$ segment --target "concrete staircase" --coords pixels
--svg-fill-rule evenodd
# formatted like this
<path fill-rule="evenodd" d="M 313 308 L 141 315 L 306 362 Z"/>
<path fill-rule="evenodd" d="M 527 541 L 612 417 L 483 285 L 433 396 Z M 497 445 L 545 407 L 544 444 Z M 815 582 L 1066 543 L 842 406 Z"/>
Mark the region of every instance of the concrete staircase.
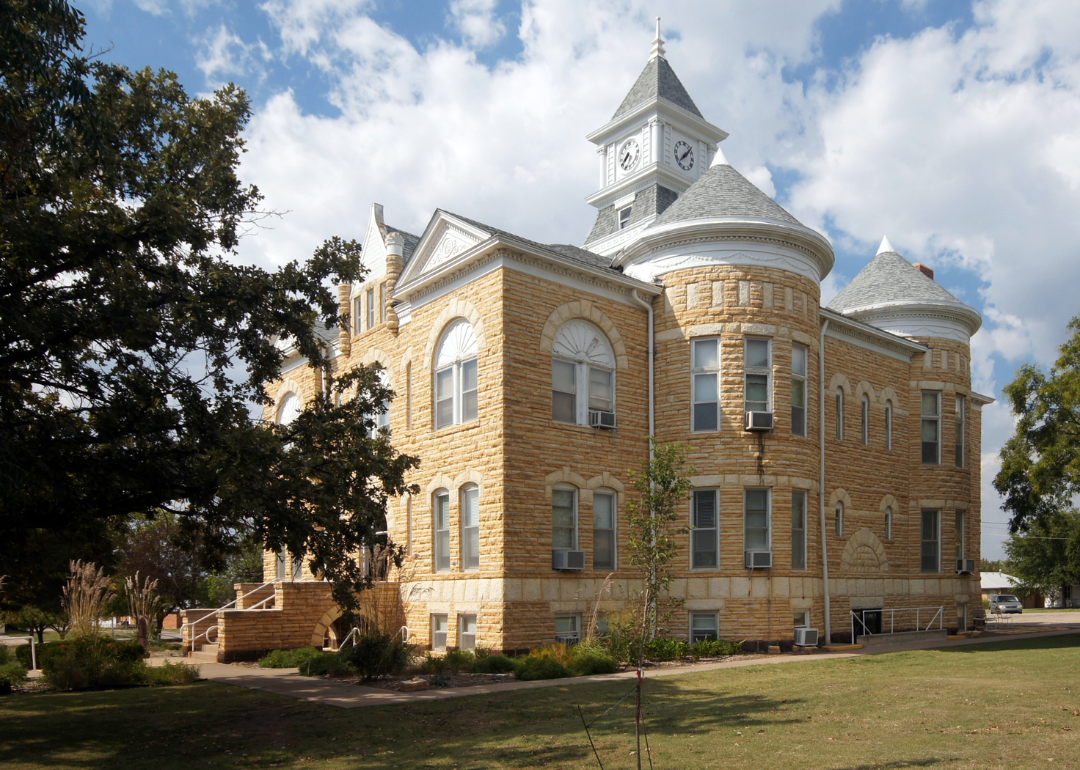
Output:
<path fill-rule="evenodd" d="M 203 663 L 216 663 L 218 659 L 218 646 L 216 642 L 211 644 L 200 644 L 194 652 L 190 653 L 186 662 L 194 664 Z"/>

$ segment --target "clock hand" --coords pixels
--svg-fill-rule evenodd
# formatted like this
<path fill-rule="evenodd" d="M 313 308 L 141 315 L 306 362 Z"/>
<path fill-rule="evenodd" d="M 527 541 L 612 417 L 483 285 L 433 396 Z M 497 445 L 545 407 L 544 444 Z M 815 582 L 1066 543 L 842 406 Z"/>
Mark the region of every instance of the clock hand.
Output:
<path fill-rule="evenodd" d="M 684 160 L 691 151 L 691 147 L 687 147 L 686 151 L 679 157 L 679 161 L 680 161 Z"/>

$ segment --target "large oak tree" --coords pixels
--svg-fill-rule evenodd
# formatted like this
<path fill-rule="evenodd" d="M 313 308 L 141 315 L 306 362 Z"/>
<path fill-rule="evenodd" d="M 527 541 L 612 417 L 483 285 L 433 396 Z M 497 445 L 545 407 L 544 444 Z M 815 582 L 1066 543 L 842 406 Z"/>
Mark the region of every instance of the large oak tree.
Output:
<path fill-rule="evenodd" d="M 250 415 L 251 404 L 266 403 L 265 386 L 277 376 L 286 340 L 317 366 L 327 367 L 326 350 L 313 328 L 341 323 L 331 283 L 359 280 L 359 244 L 331 239 L 304 264 L 291 263 L 273 272 L 238 263 L 234 253 L 238 240 L 259 215 L 260 194 L 236 176 L 250 106 L 244 93 L 229 85 L 209 99 L 191 99 L 170 72 L 130 71 L 83 51 L 84 18 L 64 0 L 6 0 L 0 4 L 0 425 L 0 572 L 17 584 L 25 543 L 82 532 L 100 523 L 171 510 L 214 556 L 234 549 L 242 533 L 255 526 L 267 547 L 307 555 L 332 583 L 337 600 L 348 607 L 366 579 L 352 555 L 385 528 L 385 499 L 406 490 L 404 475 L 416 460 L 396 454 L 385 435 L 371 436 L 371 416 L 389 395 L 372 370 L 362 368 L 334 380 L 298 419 L 286 427 L 262 425 Z"/>

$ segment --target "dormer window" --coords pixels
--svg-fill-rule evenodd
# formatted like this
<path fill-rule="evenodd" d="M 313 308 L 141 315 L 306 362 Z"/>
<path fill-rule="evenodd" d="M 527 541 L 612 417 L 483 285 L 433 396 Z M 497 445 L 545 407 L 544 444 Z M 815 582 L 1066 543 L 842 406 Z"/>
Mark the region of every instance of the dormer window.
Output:
<path fill-rule="evenodd" d="M 625 228 L 629 223 L 631 214 L 632 206 L 628 206 L 618 210 L 618 226 L 620 230 Z"/>

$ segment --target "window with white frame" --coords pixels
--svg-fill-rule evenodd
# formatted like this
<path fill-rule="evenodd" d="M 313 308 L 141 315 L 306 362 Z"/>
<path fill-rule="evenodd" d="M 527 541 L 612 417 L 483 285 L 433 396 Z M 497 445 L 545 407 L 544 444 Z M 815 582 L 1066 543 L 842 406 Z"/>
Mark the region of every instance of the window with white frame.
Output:
<path fill-rule="evenodd" d="M 692 428 L 695 432 L 717 431 L 720 425 L 720 342 L 718 338 L 692 339 L 692 397 L 693 401 Z"/>
<path fill-rule="evenodd" d="M 615 357 L 606 335 L 598 328 L 584 320 L 573 320 L 563 325 L 556 334 L 552 349 L 552 419 L 559 422 L 583 425 L 590 425 L 589 412 L 613 413 L 615 409 Z"/>
<path fill-rule="evenodd" d="M 375 292 L 373 288 L 368 290 L 366 294 L 367 324 L 366 328 L 370 330 L 374 328 L 376 321 Z"/>
<path fill-rule="evenodd" d="M 867 394 L 863 394 L 861 400 L 861 436 L 863 445 L 869 445 L 869 399 Z"/>
<path fill-rule="evenodd" d="M 370 437 L 375 438 L 380 430 L 389 431 L 390 423 L 390 398 L 382 400 L 381 407 L 376 413 L 373 418 L 373 423 Z M 386 370 L 383 369 L 378 371 L 378 378 L 380 386 L 389 389 L 389 379 Z"/>
<path fill-rule="evenodd" d="M 795 628 L 810 628 L 810 619 L 809 621 L 810 614 L 808 610 L 797 610 L 793 612 L 793 624 Z"/>
<path fill-rule="evenodd" d="M 771 340 L 758 338 L 745 338 L 745 372 L 744 411 L 767 412 L 771 411 L 770 405 L 771 383 Z"/>
<path fill-rule="evenodd" d="M 291 424 L 298 417 L 302 410 L 302 405 L 298 396 L 294 393 L 290 392 L 285 395 L 280 402 L 278 407 L 276 420 L 278 425 L 285 426 Z"/>
<path fill-rule="evenodd" d="M 885 409 L 885 447 L 888 451 L 892 449 L 893 408 L 891 401 L 887 401 Z"/>
<path fill-rule="evenodd" d="M 793 436 L 807 436 L 807 368 L 808 350 L 806 346 L 795 343 L 792 348 L 792 383 L 791 402 L 792 412 L 791 419 Z"/>
<path fill-rule="evenodd" d="M 478 343 L 472 326 L 466 319 L 456 319 L 442 334 L 435 358 L 434 390 L 435 400 L 435 429 L 477 420 L 478 414 L 478 379 L 477 365 Z"/>
<path fill-rule="evenodd" d="M 360 334 L 363 330 L 363 307 L 362 296 L 356 296 L 353 300 L 353 306 L 352 317 L 354 332 L 356 334 Z"/>
<path fill-rule="evenodd" d="M 694 490 L 692 497 L 691 528 L 691 568 L 699 569 L 704 568 L 714 569 L 718 567 L 718 490 Z"/>
<path fill-rule="evenodd" d="M 571 644 L 580 641 L 581 636 L 580 631 L 580 617 L 576 615 L 567 615 L 554 617 L 555 637 L 556 641 Z"/>
<path fill-rule="evenodd" d="M 836 439 L 842 441 L 844 438 L 844 393 L 841 387 L 836 390 L 835 401 L 836 429 Z"/>
<path fill-rule="evenodd" d="M 744 550 L 762 552 L 771 550 L 770 526 L 770 489 L 745 489 L 744 494 Z"/>
<path fill-rule="evenodd" d="M 791 532 L 792 570 L 807 570 L 807 493 L 802 490 L 794 490 L 792 494 L 792 527 Z"/>
<path fill-rule="evenodd" d="M 940 510 L 921 510 L 921 571 L 925 573 L 940 573 Z"/>
<path fill-rule="evenodd" d="M 557 487 L 552 490 L 552 546 L 554 550 L 577 550 L 578 538 L 578 532 L 577 489 L 570 487 Z"/>
<path fill-rule="evenodd" d="M 378 287 L 378 321 L 381 323 L 385 321 L 385 284 L 380 283 Z"/>
<path fill-rule="evenodd" d="M 470 614 L 458 615 L 458 648 L 462 650 L 474 650 L 476 646 L 476 615 Z"/>
<path fill-rule="evenodd" d="M 475 485 L 469 485 L 462 488 L 461 493 L 461 556 L 462 570 L 474 570 L 479 568 L 480 552 L 479 525 L 479 488 Z"/>
<path fill-rule="evenodd" d="M 964 468 L 965 435 L 966 419 L 966 398 L 963 396 L 956 396 L 955 403 L 955 466 L 959 468 Z"/>
<path fill-rule="evenodd" d="M 887 506 L 885 512 L 885 540 L 891 540 L 893 536 L 893 514 L 891 506 Z"/>
<path fill-rule="evenodd" d="M 718 639 L 719 625 L 717 612 L 689 612 L 689 638 L 691 643 L 702 641 L 714 641 Z"/>
<path fill-rule="evenodd" d="M 431 642 L 433 650 L 445 650 L 447 646 L 448 618 L 447 614 L 433 614 L 431 617 Z"/>
<path fill-rule="evenodd" d="M 921 459 L 923 464 L 940 464 L 940 438 L 941 396 L 940 392 L 932 391 L 922 391 L 921 396 Z"/>
<path fill-rule="evenodd" d="M 593 568 L 611 570 L 616 569 L 616 496 L 613 492 L 597 491 L 593 495 Z"/>
<path fill-rule="evenodd" d="M 433 494 L 434 563 L 437 572 L 449 571 L 451 566 L 450 543 L 450 496 L 446 490 L 439 490 Z"/>
<path fill-rule="evenodd" d="M 835 514 L 834 529 L 836 537 L 842 537 L 843 535 L 844 504 L 841 502 L 837 502 L 835 508 Z"/>
<path fill-rule="evenodd" d="M 632 210 L 631 205 L 618 210 L 618 229 L 624 229 L 629 223 Z"/>

